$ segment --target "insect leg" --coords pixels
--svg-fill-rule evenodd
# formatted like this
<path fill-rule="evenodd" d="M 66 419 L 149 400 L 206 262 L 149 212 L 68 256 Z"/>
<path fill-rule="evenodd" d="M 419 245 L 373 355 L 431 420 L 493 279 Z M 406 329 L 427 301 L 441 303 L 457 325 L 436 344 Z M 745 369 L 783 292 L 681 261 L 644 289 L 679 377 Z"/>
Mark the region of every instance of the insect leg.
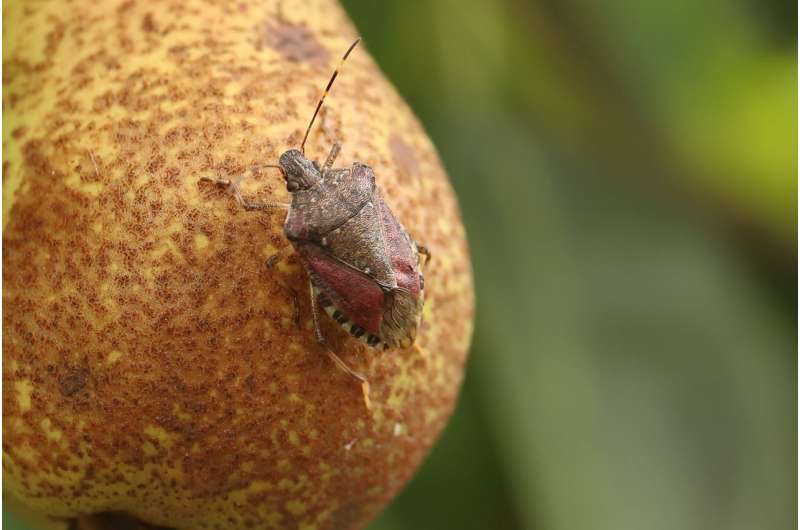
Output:
<path fill-rule="evenodd" d="M 316 340 L 325 350 L 328 356 L 334 363 L 337 367 L 360 382 L 365 405 L 367 409 L 371 409 L 369 397 L 370 386 L 368 381 L 364 375 L 352 369 L 337 355 L 333 352 L 327 344 L 326 340 L 321 331 L 319 325 L 317 301 L 314 292 L 313 285 L 309 279 L 309 286 L 311 302 L 311 308 Z"/>
<path fill-rule="evenodd" d="M 208 177 L 201 177 L 201 182 L 209 182 L 215 185 L 225 188 L 230 191 L 239 205 L 248 211 L 279 209 L 288 209 L 291 205 L 275 201 L 261 202 L 261 203 L 248 200 L 243 197 L 238 185 L 233 181 L 229 179 L 212 179 Z"/>
<path fill-rule="evenodd" d="M 332 167 L 334 162 L 340 151 L 341 147 L 341 143 L 337 141 L 333 145 L 323 167 L 323 172 L 326 171 Z"/>
<path fill-rule="evenodd" d="M 293 321 L 296 327 L 300 328 L 300 310 L 298 294 L 290 285 L 280 280 L 276 280 L 290 293 L 294 307 L 293 314 Z M 269 257 L 264 264 L 268 269 L 272 269 L 276 263 L 285 258 L 290 251 L 292 247 L 285 247 Z"/>
<path fill-rule="evenodd" d="M 425 246 L 415 242 L 417 249 L 418 253 L 424 256 L 425 256 L 425 261 L 424 265 L 428 264 L 431 258 L 431 253 L 429 249 Z"/>
<path fill-rule="evenodd" d="M 265 260 L 265 265 L 268 269 L 272 269 L 276 264 L 286 258 L 289 253 L 291 252 L 292 248 L 291 246 L 287 246 L 268 257 L 266 261 Z"/>
<path fill-rule="evenodd" d="M 294 308 L 293 313 L 293 320 L 295 327 L 300 328 L 300 309 L 298 296 L 296 291 L 291 287 L 284 283 L 284 287 L 289 291 L 292 297 L 293 305 Z"/>

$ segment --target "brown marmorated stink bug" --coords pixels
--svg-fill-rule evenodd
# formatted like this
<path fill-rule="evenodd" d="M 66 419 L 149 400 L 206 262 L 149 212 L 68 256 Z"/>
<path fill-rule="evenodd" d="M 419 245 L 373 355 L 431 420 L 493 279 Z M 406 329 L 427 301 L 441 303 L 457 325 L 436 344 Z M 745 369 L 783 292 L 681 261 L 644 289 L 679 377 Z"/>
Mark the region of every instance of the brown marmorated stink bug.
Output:
<path fill-rule="evenodd" d="M 340 150 L 340 143 L 334 143 L 323 166 L 305 157 L 304 146 L 315 119 L 344 62 L 361 39 L 357 39 L 347 50 L 333 74 L 317 105 L 299 149 L 290 149 L 280 156 L 278 165 L 262 165 L 279 169 L 292 196 L 291 204 L 275 202 L 257 203 L 243 197 L 237 184 L 229 179 L 200 179 L 227 188 L 243 208 L 249 211 L 279 209 L 288 210 L 284 225 L 284 233 L 301 259 L 308 273 L 312 315 L 316 339 L 336 365 L 361 383 L 365 401 L 369 408 L 369 386 L 366 377 L 350 368 L 327 344 L 319 326 L 318 305 L 353 336 L 375 349 L 406 348 L 414 343 L 421 318 L 424 296 L 424 281 L 420 266 L 420 254 L 430 260 L 430 251 L 411 238 L 384 201 L 376 185 L 373 171 L 369 166 L 356 162 L 345 168 L 334 168 L 333 164 Z M 269 267 L 280 257 L 280 252 L 268 260 Z"/>

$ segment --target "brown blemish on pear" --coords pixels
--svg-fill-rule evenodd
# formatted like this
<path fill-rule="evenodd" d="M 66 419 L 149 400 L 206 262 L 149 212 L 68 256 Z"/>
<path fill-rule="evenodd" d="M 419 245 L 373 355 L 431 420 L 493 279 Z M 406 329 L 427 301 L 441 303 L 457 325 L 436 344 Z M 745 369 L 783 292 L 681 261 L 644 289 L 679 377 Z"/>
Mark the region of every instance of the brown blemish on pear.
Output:
<path fill-rule="evenodd" d="M 285 59 L 294 62 L 305 62 L 320 66 L 325 66 L 329 64 L 331 55 L 327 49 L 321 45 L 312 31 L 304 25 L 291 23 L 280 17 L 269 22 L 265 26 L 262 37 L 264 42 L 271 47 Z"/>
<path fill-rule="evenodd" d="M 393 161 L 398 169 L 402 171 L 408 176 L 415 177 L 419 177 L 419 165 L 416 157 L 413 148 L 406 143 L 399 135 L 392 134 L 389 139 L 389 149 L 393 157 Z"/>
<path fill-rule="evenodd" d="M 89 374 L 88 369 L 84 368 L 68 368 L 59 380 L 59 390 L 64 397 L 70 397 L 76 394 L 82 390 L 86 384 Z"/>

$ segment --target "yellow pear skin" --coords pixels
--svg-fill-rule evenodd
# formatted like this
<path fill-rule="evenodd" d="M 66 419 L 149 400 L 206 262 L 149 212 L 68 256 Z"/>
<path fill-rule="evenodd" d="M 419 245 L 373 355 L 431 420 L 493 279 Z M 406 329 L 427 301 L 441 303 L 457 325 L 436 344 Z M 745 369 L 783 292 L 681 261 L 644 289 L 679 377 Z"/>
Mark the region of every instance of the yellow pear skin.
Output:
<path fill-rule="evenodd" d="M 200 182 L 202 177 L 235 179 L 252 200 L 290 201 L 279 171 L 258 164 L 274 164 L 283 151 L 298 146 L 315 106 L 344 49 L 358 36 L 343 10 L 333 0 L 285 1 L 37 2 L 22 0 L 3 5 L 3 462 L 5 490 L 39 513 L 70 518 L 105 512 L 124 513 L 143 522 L 179 529 L 363 529 L 407 482 L 444 427 L 457 398 L 472 330 L 474 307 L 472 275 L 465 235 L 455 196 L 433 146 L 420 125 L 368 55 L 368 41 L 354 51 L 341 72 L 306 144 L 306 156 L 323 161 L 335 140 L 343 144 L 337 166 L 360 161 L 373 167 L 382 195 L 412 237 L 429 246 L 434 257 L 425 268 L 425 316 L 414 347 L 385 353 L 366 348 L 323 314 L 322 328 L 331 346 L 347 364 L 369 377 L 371 408 L 365 408 L 359 385 L 332 364 L 314 338 L 305 268 L 295 254 L 270 269 L 264 261 L 290 245 L 282 233 L 283 212 L 244 212 L 225 191 Z"/>

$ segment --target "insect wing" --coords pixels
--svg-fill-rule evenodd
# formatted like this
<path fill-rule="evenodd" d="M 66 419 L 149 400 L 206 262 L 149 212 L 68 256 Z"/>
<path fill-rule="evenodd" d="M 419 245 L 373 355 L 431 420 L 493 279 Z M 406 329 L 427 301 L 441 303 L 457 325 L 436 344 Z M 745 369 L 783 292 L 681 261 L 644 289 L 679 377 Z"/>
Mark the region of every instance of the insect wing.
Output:
<path fill-rule="evenodd" d="M 384 293 L 380 286 L 366 274 L 353 268 L 330 256 L 321 249 L 312 243 L 302 243 L 299 249 L 307 264 L 312 280 L 334 305 L 345 317 L 364 329 L 375 335 L 379 332 L 384 302 Z"/>
<path fill-rule="evenodd" d="M 381 197 L 379 201 L 382 228 L 386 249 L 398 287 L 408 291 L 413 297 L 418 298 L 420 293 L 419 268 L 419 260 L 415 247 L 407 233 L 400 224 Z"/>

